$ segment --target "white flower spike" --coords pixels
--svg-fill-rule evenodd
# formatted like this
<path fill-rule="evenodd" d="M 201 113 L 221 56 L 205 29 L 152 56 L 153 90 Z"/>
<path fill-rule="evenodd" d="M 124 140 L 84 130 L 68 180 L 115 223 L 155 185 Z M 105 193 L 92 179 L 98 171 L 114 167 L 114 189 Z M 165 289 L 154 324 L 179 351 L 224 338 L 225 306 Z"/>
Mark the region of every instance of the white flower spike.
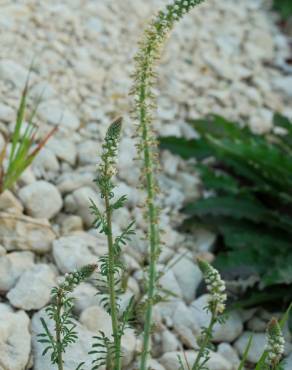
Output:
<path fill-rule="evenodd" d="M 207 286 L 207 289 L 210 294 L 209 306 L 209 310 L 213 313 L 217 315 L 222 314 L 225 309 L 225 303 L 227 298 L 226 291 L 225 283 L 222 279 L 218 271 L 207 262 L 201 259 L 197 259 L 198 265 L 203 275 L 205 282 Z"/>
<path fill-rule="evenodd" d="M 268 353 L 267 359 L 268 365 L 270 365 L 273 369 L 277 365 L 278 365 L 284 353 L 284 349 L 285 341 L 279 324 L 276 318 L 272 318 L 268 325 L 267 330 L 267 343 L 266 350 Z"/>

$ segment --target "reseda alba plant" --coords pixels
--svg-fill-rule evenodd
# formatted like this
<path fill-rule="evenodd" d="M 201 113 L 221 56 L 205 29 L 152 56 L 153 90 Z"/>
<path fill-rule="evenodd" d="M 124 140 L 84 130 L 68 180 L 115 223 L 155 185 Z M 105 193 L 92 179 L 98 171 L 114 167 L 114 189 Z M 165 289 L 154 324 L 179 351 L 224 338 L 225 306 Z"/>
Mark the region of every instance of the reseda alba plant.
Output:
<path fill-rule="evenodd" d="M 207 308 L 206 307 L 207 311 L 211 313 L 211 317 L 209 325 L 206 329 L 203 330 L 199 351 L 195 362 L 192 367 L 192 370 L 197 370 L 204 369 L 205 364 L 209 359 L 209 352 L 208 347 L 210 344 L 212 337 L 213 328 L 216 323 L 220 323 L 220 324 L 224 322 L 224 318 L 222 315 L 225 309 L 225 303 L 227 296 L 225 290 L 225 284 L 220 275 L 218 271 L 205 261 L 201 259 L 198 259 L 198 265 L 203 275 L 210 296 Z"/>
<path fill-rule="evenodd" d="M 114 201 L 114 189 L 113 178 L 117 172 L 116 165 L 117 153 L 117 149 L 121 131 L 122 119 L 118 117 L 110 126 L 106 134 L 101 157 L 101 161 L 95 182 L 99 188 L 101 197 L 104 201 L 104 205 L 105 211 L 100 210 L 95 203 L 91 200 L 91 209 L 95 218 L 94 227 L 107 236 L 108 254 L 99 258 L 100 277 L 98 280 L 98 288 L 102 296 L 101 301 L 111 317 L 113 338 L 108 338 L 102 333 L 94 338 L 98 341 L 94 345 L 90 354 L 97 355 L 93 361 L 94 365 L 93 370 L 105 365 L 107 369 L 121 370 L 121 340 L 128 321 L 133 301 L 131 298 L 125 311 L 119 316 L 118 296 L 121 292 L 121 282 L 124 272 L 124 268 L 121 256 L 121 247 L 125 245 L 130 236 L 134 234 L 133 226 L 135 222 L 130 222 L 128 226 L 122 231 L 121 235 L 114 237 L 112 225 L 112 215 L 115 210 L 124 207 L 127 198 L 124 195 Z"/>
<path fill-rule="evenodd" d="M 150 348 L 150 339 L 152 324 L 152 311 L 153 305 L 161 299 L 157 293 L 158 276 L 156 267 L 160 251 L 160 236 L 158 216 L 159 211 L 155 202 L 158 189 L 155 173 L 157 166 L 156 154 L 157 150 L 156 136 L 153 132 L 153 120 L 152 111 L 155 106 L 155 102 L 153 88 L 156 82 L 156 78 L 155 67 L 160 58 L 161 51 L 169 33 L 173 29 L 176 22 L 197 5 L 205 0 L 176 0 L 172 4 L 167 6 L 165 11 L 160 11 L 148 26 L 146 30 L 143 38 L 139 46 L 139 50 L 135 58 L 136 64 L 136 69 L 134 75 L 135 82 L 132 91 L 135 99 L 136 109 L 136 118 L 138 122 L 139 152 L 143 162 L 143 175 L 145 186 L 147 192 L 146 211 L 146 218 L 149 225 L 148 230 L 149 252 L 149 262 L 147 286 L 147 296 L 144 322 L 143 343 L 143 348 L 141 357 L 140 370 L 147 370 L 147 364 Z"/>
<path fill-rule="evenodd" d="M 138 124 L 137 130 L 139 139 L 138 147 L 143 169 L 142 175 L 147 194 L 146 207 L 146 218 L 148 223 L 149 261 L 147 284 L 147 295 L 145 315 L 144 320 L 143 343 L 140 366 L 140 370 L 147 370 L 147 364 L 150 351 L 150 340 L 152 325 L 152 313 L 153 305 L 161 299 L 158 293 L 158 284 L 157 263 L 160 251 L 159 211 L 156 202 L 156 196 L 158 189 L 156 178 L 157 162 L 157 141 L 153 129 L 153 110 L 156 105 L 153 88 L 157 80 L 155 69 L 156 65 L 160 58 L 161 52 L 168 35 L 173 28 L 176 22 L 197 5 L 205 0 L 175 0 L 172 4 L 168 5 L 165 11 L 160 11 L 147 27 L 143 38 L 139 46 L 139 50 L 135 58 L 136 66 L 132 91 L 135 101 L 135 111 Z M 203 261 L 199 261 L 199 265 L 207 281 L 207 286 L 212 296 L 208 308 L 212 315 L 209 327 L 204 330 L 202 343 L 196 360 L 191 370 L 203 370 L 208 360 L 208 346 L 211 341 L 213 328 L 216 322 L 222 321 L 222 314 L 224 310 L 224 305 L 226 298 L 224 282 L 222 281 L 218 272 Z"/>
<path fill-rule="evenodd" d="M 41 321 L 44 331 L 43 333 L 38 334 L 38 341 L 46 346 L 43 352 L 44 356 L 47 352 L 51 352 L 51 363 L 57 365 L 58 370 L 63 370 L 63 355 L 69 345 L 75 343 L 78 337 L 76 330 L 75 331 L 76 325 L 72 322 L 73 297 L 70 295 L 78 284 L 86 280 L 93 274 L 97 266 L 95 265 L 86 265 L 79 270 L 65 275 L 64 282 L 58 286 L 53 288 L 51 292 L 51 303 L 46 309 L 47 315 L 54 323 L 54 332 L 52 333 L 43 317 Z"/>
<path fill-rule="evenodd" d="M 272 318 L 268 325 L 267 330 L 267 344 L 266 348 L 267 354 L 267 359 L 266 363 L 272 370 L 276 369 L 284 353 L 284 347 L 285 341 L 279 324 L 276 318 Z"/>

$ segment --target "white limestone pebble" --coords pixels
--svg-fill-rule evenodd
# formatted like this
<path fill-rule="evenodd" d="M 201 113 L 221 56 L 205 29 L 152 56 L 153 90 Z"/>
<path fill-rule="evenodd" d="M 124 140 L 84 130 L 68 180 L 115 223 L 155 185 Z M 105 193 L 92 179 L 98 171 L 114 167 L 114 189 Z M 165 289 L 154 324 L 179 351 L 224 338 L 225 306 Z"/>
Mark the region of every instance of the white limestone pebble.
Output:
<path fill-rule="evenodd" d="M 3 59 L 1 60 L 0 61 L 0 80 L 3 80 L 9 83 L 12 83 L 15 87 L 22 88 L 23 88 L 26 80 L 28 71 L 21 65 L 10 59 Z"/>
<path fill-rule="evenodd" d="M 30 250 L 40 254 L 50 251 L 52 246 L 52 242 L 56 237 L 56 235 L 47 219 L 37 219 L 27 216 L 8 213 L 4 212 L 0 212 L 0 243 L 4 246 L 7 251 L 22 250 Z"/>
<path fill-rule="evenodd" d="M 4 370 L 22 370 L 26 368 L 29 362 L 29 358 L 31 349 L 31 344 L 30 321 L 29 316 L 23 311 L 13 311 L 11 307 L 3 303 L 0 303 L 0 368 Z"/>
<path fill-rule="evenodd" d="M 10 290 L 14 286 L 17 281 L 17 279 L 21 276 L 23 272 L 31 268 L 34 264 L 34 254 L 28 250 L 23 252 L 15 252 L 4 254 L 0 256 L 0 292 L 6 292 Z"/>
<path fill-rule="evenodd" d="M 45 218 L 50 219 L 54 217 L 61 209 L 63 205 L 63 201 L 58 189 L 51 183 L 46 181 L 40 180 L 26 186 L 20 189 L 19 193 L 19 197 L 21 200 L 28 215 L 32 216 L 36 218 Z"/>
<path fill-rule="evenodd" d="M 59 126 L 64 127 L 68 130 L 75 130 L 79 127 L 80 123 L 78 117 L 72 112 L 68 108 L 64 108 L 59 102 L 55 101 L 45 102 L 41 103 L 39 107 L 37 112 L 40 118 L 51 124 L 55 126 Z"/>
<path fill-rule="evenodd" d="M 30 269 L 26 270 L 20 277 L 16 285 L 11 289 L 7 295 L 7 297 L 11 304 L 15 307 L 23 309 L 28 311 L 41 309 L 43 307 L 49 302 L 51 290 L 55 284 L 56 273 L 51 267 L 45 264 L 37 264 Z"/>
<path fill-rule="evenodd" d="M 94 236 L 84 232 L 80 232 L 73 235 L 65 236 L 55 240 L 53 243 L 53 254 L 56 264 L 61 272 L 64 273 L 72 272 L 76 269 L 78 269 L 87 264 L 92 264 L 97 263 L 98 256 L 100 256 L 107 252 L 105 241 L 102 237 L 98 238 L 94 237 Z"/>
<path fill-rule="evenodd" d="M 79 215 L 82 219 L 85 225 L 88 227 L 92 226 L 93 221 L 94 217 L 89 207 L 92 200 L 98 206 L 101 202 L 97 193 L 92 188 L 88 187 L 82 187 L 67 195 L 65 199 L 65 208 L 67 212 L 73 213 Z"/>

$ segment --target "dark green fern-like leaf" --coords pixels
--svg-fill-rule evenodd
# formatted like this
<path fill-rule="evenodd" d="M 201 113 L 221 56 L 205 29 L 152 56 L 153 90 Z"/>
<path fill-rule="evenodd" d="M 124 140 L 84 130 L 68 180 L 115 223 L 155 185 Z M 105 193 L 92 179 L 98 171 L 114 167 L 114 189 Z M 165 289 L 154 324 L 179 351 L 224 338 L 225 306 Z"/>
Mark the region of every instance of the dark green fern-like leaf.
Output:
<path fill-rule="evenodd" d="M 191 139 L 189 140 L 184 138 L 172 137 L 160 137 L 160 148 L 169 150 L 175 154 L 180 155 L 182 158 L 187 159 L 196 157 L 198 159 L 202 159 L 207 157 L 212 153 L 205 144 L 204 140 L 199 140 Z"/>
<path fill-rule="evenodd" d="M 231 194 L 238 194 L 240 191 L 238 182 L 235 178 L 228 174 L 222 171 L 217 171 L 210 168 L 206 165 L 198 165 L 197 167 L 199 170 L 205 187 L 210 188 L 219 192 L 227 192 Z"/>
<path fill-rule="evenodd" d="M 222 271 L 238 271 L 239 277 L 242 271 L 257 275 L 261 278 L 260 289 L 271 289 L 275 286 L 292 285 L 292 199 L 292 122 L 279 114 L 274 114 L 274 129 L 265 135 L 255 135 L 247 127 L 227 120 L 219 116 L 214 115 L 201 119 L 188 121 L 198 134 L 198 139 L 188 140 L 181 138 L 161 138 L 161 147 L 187 159 L 194 158 L 199 162 L 196 167 L 199 171 L 203 185 L 208 192 L 208 196 L 193 203 L 185 205 L 183 210 L 189 218 L 184 222 L 184 230 L 192 230 L 192 223 L 202 223 L 216 231 L 220 236 L 218 246 L 219 253 L 215 262 Z M 258 295 L 259 299 L 268 300 L 267 296 Z"/>
<path fill-rule="evenodd" d="M 214 216 L 230 216 L 236 219 L 246 219 L 251 220 L 255 222 L 261 222 L 269 215 L 266 209 L 258 203 L 249 199 L 236 198 L 231 196 L 220 197 L 212 197 L 205 199 L 199 200 L 194 203 L 188 205 L 184 208 L 184 212 L 190 216 L 205 216 L 209 215 Z"/>
<path fill-rule="evenodd" d="M 290 0 L 274 0 L 273 3 L 273 8 L 280 13 L 281 17 L 286 20 L 287 19 L 291 17 L 292 17 L 292 4 Z"/>

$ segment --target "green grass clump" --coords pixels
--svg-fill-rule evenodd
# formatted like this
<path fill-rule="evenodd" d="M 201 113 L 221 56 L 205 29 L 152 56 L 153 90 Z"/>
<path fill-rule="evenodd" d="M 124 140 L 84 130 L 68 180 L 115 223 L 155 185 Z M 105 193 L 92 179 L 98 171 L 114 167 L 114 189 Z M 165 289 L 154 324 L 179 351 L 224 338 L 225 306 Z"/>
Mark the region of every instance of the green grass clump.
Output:
<path fill-rule="evenodd" d="M 35 142 L 36 133 L 38 129 L 33 122 L 40 99 L 36 103 L 34 108 L 28 117 L 26 117 L 27 101 L 29 80 L 28 78 L 23 90 L 17 113 L 16 123 L 11 138 L 8 138 L 6 144 L 0 153 L 0 194 L 14 185 L 25 170 L 32 162 L 42 148 L 57 129 L 56 127 L 50 131 L 45 138 L 36 144 Z M 6 152 L 8 143 L 11 143 L 11 147 L 7 167 L 4 171 L 4 161 L 6 157 Z M 25 130 L 24 127 L 25 121 L 27 119 Z M 32 151 L 32 148 L 35 144 L 36 146 Z"/>

